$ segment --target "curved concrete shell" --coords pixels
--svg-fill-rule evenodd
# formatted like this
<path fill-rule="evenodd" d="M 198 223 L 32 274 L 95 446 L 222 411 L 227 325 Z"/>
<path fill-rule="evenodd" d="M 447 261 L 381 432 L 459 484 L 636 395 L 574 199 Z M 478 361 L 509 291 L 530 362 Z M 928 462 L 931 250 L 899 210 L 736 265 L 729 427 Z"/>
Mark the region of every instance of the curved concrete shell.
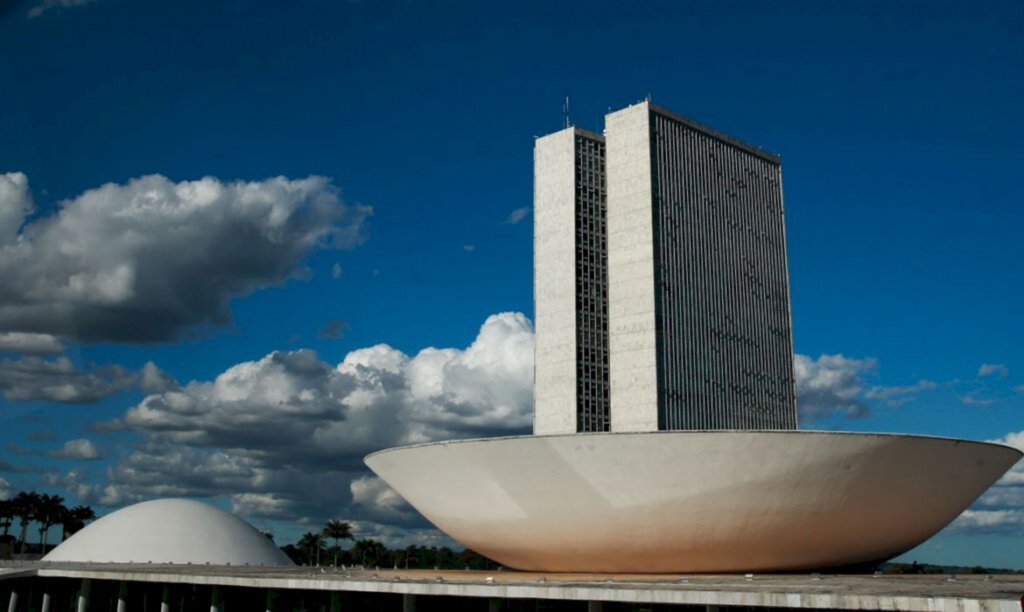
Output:
<path fill-rule="evenodd" d="M 44 557 L 42 561 L 83 562 L 201 564 L 222 565 L 292 565 L 291 561 L 265 536 L 246 522 L 231 514 L 203 503 L 185 499 L 158 499 L 132 505 L 100 518 L 73 535 Z"/>
<path fill-rule="evenodd" d="M 644 573 L 653 572 L 727 572 L 803 569 L 861 563 L 889 558 L 920 544 L 953 520 L 1022 456 L 1016 449 L 988 443 L 918 436 L 819 432 L 766 432 L 720 431 L 580 434 L 453 441 L 389 449 L 366 456 L 365 463 L 433 523 L 464 545 L 508 566 L 524 570 Z"/>

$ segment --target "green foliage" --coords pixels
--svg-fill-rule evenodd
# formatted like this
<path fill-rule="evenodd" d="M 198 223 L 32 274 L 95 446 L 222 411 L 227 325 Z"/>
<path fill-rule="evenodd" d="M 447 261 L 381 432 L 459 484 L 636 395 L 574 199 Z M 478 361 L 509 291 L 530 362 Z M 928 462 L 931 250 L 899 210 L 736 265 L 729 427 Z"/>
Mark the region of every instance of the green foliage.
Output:
<path fill-rule="evenodd" d="M 358 539 L 349 550 L 333 545 L 322 552 L 321 559 L 334 559 L 334 563 L 339 566 L 361 566 L 366 568 L 433 569 L 459 569 L 490 570 L 497 569 L 500 565 L 470 550 L 454 551 L 446 547 L 439 548 L 413 545 L 402 549 L 390 549 L 375 539 Z M 298 565 L 316 565 L 316 556 L 303 546 L 306 536 L 298 544 L 282 546 L 281 550 Z"/>
<path fill-rule="evenodd" d="M 94 511 L 89 506 L 79 506 L 69 509 L 64 505 L 64 499 L 58 495 L 23 491 L 14 496 L 11 500 L 0 502 L 0 525 L 7 536 L 14 523 L 14 519 L 18 519 L 19 527 L 19 552 L 24 552 L 28 546 L 28 528 L 31 523 L 37 524 L 39 536 L 39 551 L 45 554 L 47 537 L 50 529 L 58 524 L 63 528 L 62 539 L 66 538 L 83 527 L 88 522 L 96 518 Z"/>

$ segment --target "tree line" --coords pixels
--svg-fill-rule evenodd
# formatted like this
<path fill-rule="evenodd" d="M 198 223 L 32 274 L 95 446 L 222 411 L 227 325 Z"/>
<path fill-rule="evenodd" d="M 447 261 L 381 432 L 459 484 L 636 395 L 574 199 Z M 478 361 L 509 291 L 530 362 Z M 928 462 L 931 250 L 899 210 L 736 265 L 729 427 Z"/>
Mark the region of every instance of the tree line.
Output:
<path fill-rule="evenodd" d="M 38 525 L 40 553 L 47 553 L 47 537 L 52 527 L 60 526 L 62 530 L 62 541 L 85 526 L 89 522 L 96 518 L 95 512 L 88 506 L 66 507 L 61 496 L 30 491 L 19 493 L 9 500 L 0 500 L 0 526 L 3 530 L 4 540 L 11 538 L 10 531 L 16 519 L 20 522 L 20 530 L 17 539 L 17 552 L 22 553 L 26 552 L 29 525 L 34 522 Z"/>
<path fill-rule="evenodd" d="M 350 523 L 335 519 L 327 522 L 319 532 L 306 532 L 296 544 L 282 545 L 281 550 L 297 565 L 332 565 L 410 569 L 497 569 L 499 565 L 472 550 L 455 551 L 447 547 L 432 547 L 411 545 L 404 548 L 390 549 L 379 541 L 371 538 L 355 538 Z M 341 548 L 341 540 L 350 540 L 354 543 L 348 548 Z M 328 546 L 328 540 L 334 541 Z"/>
<path fill-rule="evenodd" d="M 432 547 L 413 545 L 402 548 L 390 549 L 381 542 L 371 538 L 356 538 L 350 522 L 334 519 L 327 522 L 320 531 L 305 533 L 297 543 L 279 547 L 295 564 L 315 566 L 323 565 L 415 569 L 464 569 L 496 569 L 498 564 L 470 550 L 455 551 L 447 547 Z M 52 528 L 60 526 L 62 542 L 97 517 L 91 507 L 82 505 L 68 508 L 61 496 L 29 491 L 19 493 L 9 500 L 0 500 L 0 526 L 3 532 L 0 541 L 14 541 L 14 552 L 25 553 L 32 545 L 27 542 L 31 523 L 37 524 L 39 539 L 38 550 L 30 551 L 46 554 L 48 550 L 47 539 Z M 352 541 L 352 547 L 342 548 L 341 543 L 344 539 Z M 11 529 L 18 526 L 17 537 L 11 535 Z"/>

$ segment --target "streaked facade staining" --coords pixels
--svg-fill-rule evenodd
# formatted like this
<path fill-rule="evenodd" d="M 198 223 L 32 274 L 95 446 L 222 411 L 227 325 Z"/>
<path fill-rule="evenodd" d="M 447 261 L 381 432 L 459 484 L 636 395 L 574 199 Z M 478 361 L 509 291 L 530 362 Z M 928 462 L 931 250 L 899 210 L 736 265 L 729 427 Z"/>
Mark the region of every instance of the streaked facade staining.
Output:
<path fill-rule="evenodd" d="M 537 140 L 535 151 L 535 297 L 536 341 L 535 433 L 728 429 L 793 429 L 797 427 L 780 159 L 645 101 L 606 116 L 605 138 L 573 127 Z"/>
<path fill-rule="evenodd" d="M 607 308 L 606 215 L 605 155 L 603 137 L 577 128 L 568 128 L 537 140 L 535 146 L 534 212 L 535 216 L 535 320 L 536 330 L 534 431 L 539 434 L 608 431 L 610 425 Z"/>

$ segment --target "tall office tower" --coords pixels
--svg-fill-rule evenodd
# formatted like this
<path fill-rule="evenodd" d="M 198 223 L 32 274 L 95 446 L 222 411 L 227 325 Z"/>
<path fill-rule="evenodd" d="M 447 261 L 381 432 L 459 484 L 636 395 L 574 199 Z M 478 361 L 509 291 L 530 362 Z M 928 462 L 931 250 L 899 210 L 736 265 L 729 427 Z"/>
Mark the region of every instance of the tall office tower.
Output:
<path fill-rule="evenodd" d="M 795 429 L 797 424 L 780 162 L 779 158 L 646 102 L 606 115 L 607 231 L 609 303 L 611 431 L 630 431 L 720 429 Z"/>
<path fill-rule="evenodd" d="M 608 431 L 610 427 L 607 307 L 608 303 L 606 229 L 605 145 L 602 136 L 580 129 L 568 128 L 536 140 L 534 189 L 535 367 L 534 432 L 540 434 Z"/>

